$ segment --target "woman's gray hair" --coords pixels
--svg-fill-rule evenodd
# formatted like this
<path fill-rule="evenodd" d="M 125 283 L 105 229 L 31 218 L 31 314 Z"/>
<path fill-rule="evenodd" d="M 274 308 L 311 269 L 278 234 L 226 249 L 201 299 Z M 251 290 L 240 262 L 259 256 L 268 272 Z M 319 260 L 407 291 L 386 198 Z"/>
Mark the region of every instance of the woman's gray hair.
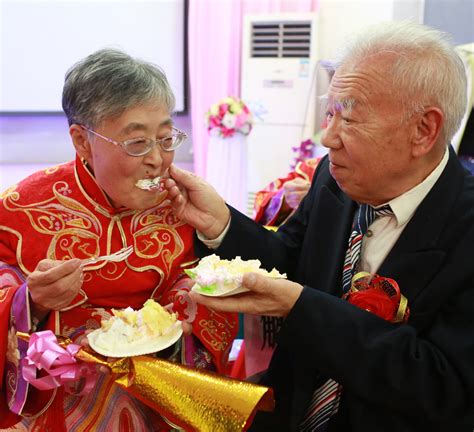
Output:
<path fill-rule="evenodd" d="M 117 49 L 106 48 L 95 52 L 77 63 L 66 73 L 62 99 L 63 109 L 70 125 L 75 123 L 95 127 L 105 119 L 119 116 L 128 108 L 143 104 L 155 102 L 166 107 L 170 113 L 175 109 L 175 97 L 164 73 L 160 68 L 148 62 L 133 58 L 127 54 Z"/>
<path fill-rule="evenodd" d="M 467 93 L 467 79 L 465 69 L 461 59 L 454 49 L 449 34 L 423 25 L 408 21 L 402 21 L 379 24 L 368 28 L 363 32 L 351 39 L 340 54 L 336 62 L 336 67 L 354 61 L 367 60 L 369 56 L 384 52 L 388 52 L 395 55 L 392 71 L 393 88 L 403 104 L 406 108 L 405 118 L 412 116 L 415 112 L 423 112 L 424 107 L 431 106 L 436 106 L 441 109 L 445 117 L 445 122 L 441 132 L 441 138 L 448 144 L 459 127 L 466 109 Z"/>

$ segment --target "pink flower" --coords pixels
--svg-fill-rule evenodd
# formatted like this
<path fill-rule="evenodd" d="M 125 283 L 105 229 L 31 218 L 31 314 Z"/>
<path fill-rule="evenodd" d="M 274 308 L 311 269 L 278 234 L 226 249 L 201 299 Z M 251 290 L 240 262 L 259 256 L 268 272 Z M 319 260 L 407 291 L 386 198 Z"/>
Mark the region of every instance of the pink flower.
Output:
<path fill-rule="evenodd" d="M 219 107 L 219 114 L 222 118 L 228 110 L 228 105 L 226 104 L 221 104 Z"/>
<path fill-rule="evenodd" d="M 240 133 L 244 135 L 248 135 L 252 128 L 253 117 L 250 111 L 243 101 L 238 98 L 232 97 L 227 97 L 212 105 L 205 115 L 205 124 L 209 132 L 216 131 L 222 137 L 231 137 L 236 133 Z"/>

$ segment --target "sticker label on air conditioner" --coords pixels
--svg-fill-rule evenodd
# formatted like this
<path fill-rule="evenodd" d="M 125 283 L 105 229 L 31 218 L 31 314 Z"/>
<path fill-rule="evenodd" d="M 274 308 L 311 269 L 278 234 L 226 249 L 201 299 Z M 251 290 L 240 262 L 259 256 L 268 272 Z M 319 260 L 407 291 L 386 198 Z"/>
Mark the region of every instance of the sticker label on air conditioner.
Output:
<path fill-rule="evenodd" d="M 292 88 L 294 85 L 293 80 L 264 80 L 263 83 L 263 87 L 266 88 Z"/>
<path fill-rule="evenodd" d="M 299 71 L 298 76 L 301 77 L 307 77 L 309 76 L 310 68 L 310 64 L 309 59 L 303 59 L 300 59 L 299 66 Z"/>

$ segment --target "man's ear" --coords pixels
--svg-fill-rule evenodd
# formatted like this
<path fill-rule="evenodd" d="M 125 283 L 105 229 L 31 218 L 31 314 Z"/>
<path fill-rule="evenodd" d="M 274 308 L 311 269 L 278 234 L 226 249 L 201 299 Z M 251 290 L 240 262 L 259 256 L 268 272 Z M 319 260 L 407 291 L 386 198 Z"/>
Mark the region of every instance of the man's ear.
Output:
<path fill-rule="evenodd" d="M 437 107 L 425 107 L 423 113 L 416 115 L 416 129 L 414 134 L 412 151 L 414 157 L 420 157 L 429 153 L 438 141 L 442 127 L 444 123 L 444 113 Z"/>
<path fill-rule="evenodd" d="M 86 161 L 90 164 L 91 162 L 91 149 L 87 131 L 77 124 L 72 124 L 69 129 L 69 133 L 76 151 L 80 158 Z"/>

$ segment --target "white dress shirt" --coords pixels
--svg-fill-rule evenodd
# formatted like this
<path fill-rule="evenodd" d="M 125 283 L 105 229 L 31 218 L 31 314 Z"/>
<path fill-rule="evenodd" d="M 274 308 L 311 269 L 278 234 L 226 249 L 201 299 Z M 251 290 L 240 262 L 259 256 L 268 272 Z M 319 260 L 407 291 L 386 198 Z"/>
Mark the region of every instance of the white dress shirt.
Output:
<path fill-rule="evenodd" d="M 442 159 L 438 165 L 424 181 L 408 191 L 384 204 L 390 206 L 394 214 L 392 215 L 378 217 L 369 227 L 367 234 L 362 238 L 361 255 L 357 271 L 365 271 L 371 273 L 376 273 L 384 260 L 400 236 L 405 227 L 411 219 L 417 208 L 437 181 L 444 169 L 448 161 L 449 155 L 447 149 Z"/>

